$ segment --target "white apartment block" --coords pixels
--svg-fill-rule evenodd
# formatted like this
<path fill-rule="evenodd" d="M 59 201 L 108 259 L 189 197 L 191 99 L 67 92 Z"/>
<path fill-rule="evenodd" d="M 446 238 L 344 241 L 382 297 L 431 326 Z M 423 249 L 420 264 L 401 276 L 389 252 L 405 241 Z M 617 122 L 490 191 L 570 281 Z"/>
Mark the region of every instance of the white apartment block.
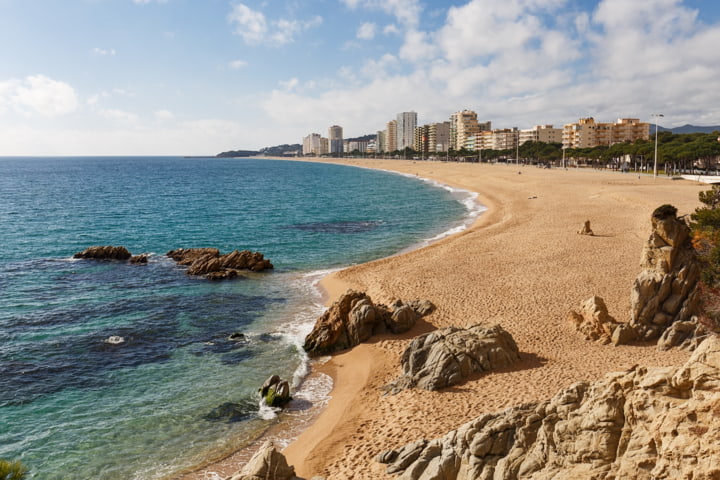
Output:
<path fill-rule="evenodd" d="M 313 133 L 303 138 L 303 155 L 320 155 L 328 153 L 328 139 L 323 137 L 319 134 Z"/>
<path fill-rule="evenodd" d="M 413 148 L 414 145 L 415 129 L 417 125 L 417 112 L 403 112 L 397 114 L 396 122 L 397 122 L 396 140 L 397 150 L 403 150 L 408 147 Z"/>

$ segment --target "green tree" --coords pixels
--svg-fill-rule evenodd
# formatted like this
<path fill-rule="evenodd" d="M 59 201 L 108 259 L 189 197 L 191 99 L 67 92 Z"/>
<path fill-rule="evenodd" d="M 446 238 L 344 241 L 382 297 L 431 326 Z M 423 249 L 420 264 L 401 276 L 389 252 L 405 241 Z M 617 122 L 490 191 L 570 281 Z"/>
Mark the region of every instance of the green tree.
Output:
<path fill-rule="evenodd" d="M 22 462 L 18 461 L 11 461 L 0 459 L 0 480 L 21 480 L 26 477 L 27 472 L 27 468 Z"/>

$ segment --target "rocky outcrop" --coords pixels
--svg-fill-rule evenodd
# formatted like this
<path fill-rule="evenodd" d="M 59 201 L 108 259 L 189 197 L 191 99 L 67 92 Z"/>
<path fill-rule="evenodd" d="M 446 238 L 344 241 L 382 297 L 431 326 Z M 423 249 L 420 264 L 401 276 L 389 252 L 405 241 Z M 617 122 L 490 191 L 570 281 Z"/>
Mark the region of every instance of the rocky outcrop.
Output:
<path fill-rule="evenodd" d="M 697 287 L 700 277 L 700 266 L 690 239 L 690 230 L 686 223 L 676 216 L 677 210 L 670 205 L 663 205 L 655 210 L 651 218 L 652 232 L 642 251 L 641 262 L 643 269 L 633 283 L 631 293 L 631 317 L 627 323 L 617 321 L 609 315 L 601 297 L 594 297 L 582 304 L 579 311 L 572 311 L 569 315 L 570 320 L 587 339 L 616 345 L 625 344 L 635 341 L 657 341 L 660 349 L 676 347 L 694 349 L 707 333 L 704 327 L 699 323 L 696 315 L 700 312 L 700 293 Z"/>
<path fill-rule="evenodd" d="M 375 305 L 366 293 L 349 290 L 319 318 L 310 334 L 306 337 L 303 348 L 312 355 L 322 355 L 353 347 L 367 340 L 373 335 L 390 331 L 397 334 L 406 332 L 412 328 L 419 318 L 432 312 L 434 308 L 431 302 L 417 300 L 406 304 L 398 300 L 389 307 L 381 304 Z"/>
<path fill-rule="evenodd" d="M 286 459 L 282 453 L 277 449 L 272 441 L 267 441 L 241 470 L 235 474 L 225 479 L 228 480 L 291 480 L 296 478 L 293 466 L 289 466 Z"/>
<path fill-rule="evenodd" d="M 676 217 L 677 210 L 668 204 L 655 210 L 652 217 L 652 232 L 643 249 L 641 260 L 641 265 L 644 269 L 634 281 L 631 294 L 631 318 L 629 323 L 638 339 L 646 341 L 659 339 L 664 331 L 675 322 L 686 322 L 699 312 L 699 295 L 696 288 L 700 275 L 700 268 L 690 238 L 690 229 L 684 222 Z"/>
<path fill-rule="evenodd" d="M 241 271 L 246 270 L 257 272 L 273 268 L 272 263 L 259 252 L 241 251 L 236 250 L 230 253 L 221 255 L 219 250 L 215 248 L 191 248 L 187 249 L 178 249 L 169 251 L 166 255 L 176 261 L 180 265 L 188 265 L 187 275 L 203 275 L 212 280 L 217 280 L 233 278 L 239 275 Z"/>
<path fill-rule="evenodd" d="M 292 398 L 290 392 L 290 387 L 288 382 L 283 380 L 277 375 L 273 375 L 267 379 L 259 390 L 260 394 L 267 406 L 280 408 L 284 407 Z"/>
<path fill-rule="evenodd" d="M 477 324 L 466 329 L 451 327 L 444 328 L 416 337 L 402 355 L 401 361 L 403 372 L 401 377 L 387 386 L 385 390 L 396 393 L 404 389 L 416 387 L 428 390 L 436 390 L 463 382 L 469 375 L 508 366 L 519 360 L 518 347 L 510 334 L 498 325 Z"/>
<path fill-rule="evenodd" d="M 82 251 L 74 254 L 72 258 L 81 259 L 108 260 L 127 260 L 131 258 L 131 254 L 124 246 L 92 246 L 94 247 L 89 247 Z"/>
<path fill-rule="evenodd" d="M 626 372 L 610 374 L 595 383 L 577 383 L 544 402 L 527 404 L 497 413 L 483 415 L 442 437 L 433 441 L 421 440 L 398 449 L 380 453 L 375 460 L 388 465 L 387 473 L 400 475 L 400 479 L 447 480 L 492 479 L 497 480 L 526 479 L 622 479 L 691 478 L 695 480 L 720 478 L 720 378 L 720 339 L 713 336 L 702 343 L 684 366 L 677 368 L 633 368 Z"/>

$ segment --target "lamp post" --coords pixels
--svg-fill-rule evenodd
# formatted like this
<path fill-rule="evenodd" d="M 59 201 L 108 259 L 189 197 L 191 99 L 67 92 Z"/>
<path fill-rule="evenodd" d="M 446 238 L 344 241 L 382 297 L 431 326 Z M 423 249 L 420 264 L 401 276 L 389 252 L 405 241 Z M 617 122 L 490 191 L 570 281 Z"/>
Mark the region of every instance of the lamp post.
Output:
<path fill-rule="evenodd" d="M 658 142 L 658 120 L 656 119 L 661 118 L 665 116 L 662 114 L 651 114 L 653 115 L 651 116 L 655 118 L 655 140 L 654 163 L 654 178 L 657 178 L 657 162 Z"/>

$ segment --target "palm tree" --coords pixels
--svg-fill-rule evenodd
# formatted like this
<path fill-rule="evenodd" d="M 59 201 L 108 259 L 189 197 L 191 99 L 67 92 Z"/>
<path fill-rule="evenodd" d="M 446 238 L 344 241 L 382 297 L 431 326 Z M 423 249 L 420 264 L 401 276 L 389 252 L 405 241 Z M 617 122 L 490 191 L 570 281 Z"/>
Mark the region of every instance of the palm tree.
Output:
<path fill-rule="evenodd" d="M 25 476 L 27 472 L 27 467 L 19 461 L 8 461 L 0 458 L 0 480 L 22 480 Z"/>

